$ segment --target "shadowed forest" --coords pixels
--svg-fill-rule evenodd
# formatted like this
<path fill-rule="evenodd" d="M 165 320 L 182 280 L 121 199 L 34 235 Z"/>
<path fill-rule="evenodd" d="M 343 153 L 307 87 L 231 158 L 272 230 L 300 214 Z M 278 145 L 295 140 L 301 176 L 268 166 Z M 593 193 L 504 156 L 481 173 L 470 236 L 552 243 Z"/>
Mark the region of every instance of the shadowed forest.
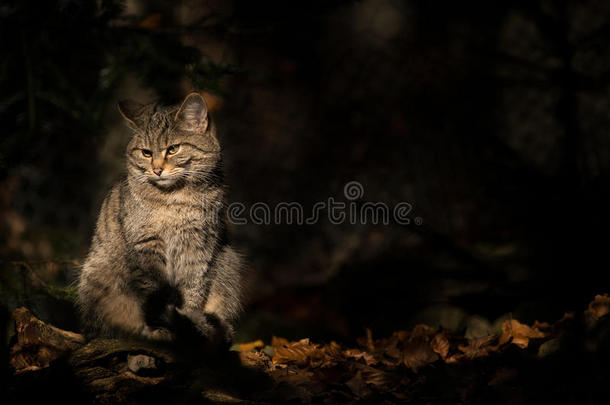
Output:
<path fill-rule="evenodd" d="M 12 404 L 57 397 L 65 403 L 142 403 L 162 399 L 179 403 L 575 403 L 607 403 L 609 395 L 610 323 L 608 236 L 610 212 L 610 3 L 602 0 L 469 1 L 409 0 L 267 1 L 45 0 L 0 2 L 0 331 L 3 337 L 0 394 Z M 140 342 L 82 341 L 73 282 L 88 251 L 100 205 L 108 189 L 125 173 L 125 147 L 131 134 L 115 106 L 120 99 L 177 104 L 192 90 L 205 96 L 223 147 L 229 202 L 243 206 L 242 221 L 229 221 L 229 238 L 247 259 L 248 298 L 231 353 L 202 359 Z M 317 221 L 301 223 L 253 218 L 253 207 L 293 203 L 303 208 L 305 218 L 330 197 L 360 212 L 365 203 L 408 207 L 404 216 L 377 223 L 370 218 L 335 223 L 323 208 Z M 137 353 L 156 357 L 156 366 L 139 374 L 126 366 Z M 348 193 L 347 184 L 359 186 L 356 198 Z"/>

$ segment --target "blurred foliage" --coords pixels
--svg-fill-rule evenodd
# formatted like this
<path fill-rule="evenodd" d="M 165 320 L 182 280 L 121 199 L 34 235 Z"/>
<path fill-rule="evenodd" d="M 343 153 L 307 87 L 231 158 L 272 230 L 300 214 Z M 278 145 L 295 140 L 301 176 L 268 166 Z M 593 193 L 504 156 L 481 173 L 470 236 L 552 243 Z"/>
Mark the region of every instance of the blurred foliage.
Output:
<path fill-rule="evenodd" d="M 68 279 L 75 270 L 79 264 L 73 261 L 59 262 L 51 262 L 47 261 L 33 262 L 13 261 L 15 262 L 0 262 L 0 296 L 2 304 L 8 311 L 23 305 L 29 308 L 40 317 L 68 329 L 76 330 L 78 323 L 76 317 L 75 305 L 76 301 L 76 288 Z"/>
<path fill-rule="evenodd" d="M 170 99 L 181 96 L 177 91 L 177 84 L 184 75 L 194 80 L 195 87 L 221 91 L 219 80 L 225 75 L 236 71 L 235 67 L 218 65 L 194 47 L 182 45 L 179 34 L 200 29 L 205 19 L 187 26 L 175 26 L 164 14 L 156 13 L 146 16 L 123 16 L 123 0 L 83 1 L 57 0 L 44 2 L 28 1 L 5 1 L 0 11 L 3 58 L 0 73 L 0 84 L 3 94 L 0 104 L 0 114 L 15 114 L 15 127 L 10 130 L 32 135 L 36 131 L 43 133 L 52 133 L 55 125 L 78 125 L 92 134 L 99 134 L 104 127 L 105 111 L 116 87 L 127 73 L 133 73 L 158 92 L 162 99 Z M 19 137 L 6 136 L 5 141 Z"/>

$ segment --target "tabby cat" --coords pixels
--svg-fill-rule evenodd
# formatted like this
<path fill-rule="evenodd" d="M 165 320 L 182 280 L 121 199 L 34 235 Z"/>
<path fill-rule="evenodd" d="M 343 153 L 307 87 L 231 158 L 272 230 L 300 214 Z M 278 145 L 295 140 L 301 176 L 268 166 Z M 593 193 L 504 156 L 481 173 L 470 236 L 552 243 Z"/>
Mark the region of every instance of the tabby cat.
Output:
<path fill-rule="evenodd" d="M 126 149 L 127 177 L 114 186 L 103 202 L 89 253 L 79 276 L 78 295 L 84 329 L 91 336 L 133 336 L 147 339 L 171 341 L 190 331 L 212 342 L 227 342 L 231 339 L 235 320 L 241 309 L 242 282 L 240 257 L 228 243 L 224 218 L 225 194 L 221 165 L 221 149 L 205 101 L 201 95 L 192 92 L 180 106 L 163 107 L 157 104 L 142 105 L 131 101 L 119 102 L 119 110 L 133 131 L 133 136 Z"/>

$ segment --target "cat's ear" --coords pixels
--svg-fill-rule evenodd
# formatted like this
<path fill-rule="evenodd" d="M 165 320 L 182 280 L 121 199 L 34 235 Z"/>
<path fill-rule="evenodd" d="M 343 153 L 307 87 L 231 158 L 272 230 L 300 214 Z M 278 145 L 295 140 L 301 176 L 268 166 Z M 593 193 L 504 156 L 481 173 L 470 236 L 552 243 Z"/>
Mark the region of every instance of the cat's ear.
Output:
<path fill-rule="evenodd" d="M 176 114 L 175 119 L 180 128 L 187 131 L 203 132 L 207 129 L 208 123 L 208 107 L 203 97 L 197 93 L 190 93 L 185 99 Z"/>
<path fill-rule="evenodd" d="M 145 123 L 145 114 L 146 106 L 131 100 L 121 100 L 117 105 L 119 111 L 123 117 L 132 128 L 136 129 Z"/>

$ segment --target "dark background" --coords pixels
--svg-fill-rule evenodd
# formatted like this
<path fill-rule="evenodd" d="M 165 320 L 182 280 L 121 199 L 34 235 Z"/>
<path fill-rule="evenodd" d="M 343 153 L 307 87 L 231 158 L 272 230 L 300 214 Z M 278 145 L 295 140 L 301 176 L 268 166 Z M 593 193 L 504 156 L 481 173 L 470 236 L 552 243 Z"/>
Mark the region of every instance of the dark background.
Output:
<path fill-rule="evenodd" d="M 70 283 L 87 250 L 102 197 L 123 170 L 123 150 L 130 134 L 114 106 L 119 98 L 176 103 L 191 90 L 204 91 L 224 144 L 230 201 L 246 204 L 297 201 L 309 211 L 316 201 L 347 201 L 342 190 L 348 181 L 359 181 L 365 194 L 356 202 L 411 203 L 410 225 L 332 224 L 324 218 L 314 225 L 232 225 L 233 241 L 249 258 L 250 301 L 237 338 L 242 341 L 275 336 L 354 339 L 368 327 L 378 336 L 422 322 L 468 333 L 473 328 L 497 329 L 502 319 L 555 321 L 567 310 L 582 310 L 595 294 L 609 291 L 607 247 L 610 159 L 610 3 L 606 1 L 310 1 L 69 1 L 44 1 L 3 1 L 0 5 L 0 257 L 0 298 L 5 313 L 22 304 L 60 327 L 77 330 Z"/>

